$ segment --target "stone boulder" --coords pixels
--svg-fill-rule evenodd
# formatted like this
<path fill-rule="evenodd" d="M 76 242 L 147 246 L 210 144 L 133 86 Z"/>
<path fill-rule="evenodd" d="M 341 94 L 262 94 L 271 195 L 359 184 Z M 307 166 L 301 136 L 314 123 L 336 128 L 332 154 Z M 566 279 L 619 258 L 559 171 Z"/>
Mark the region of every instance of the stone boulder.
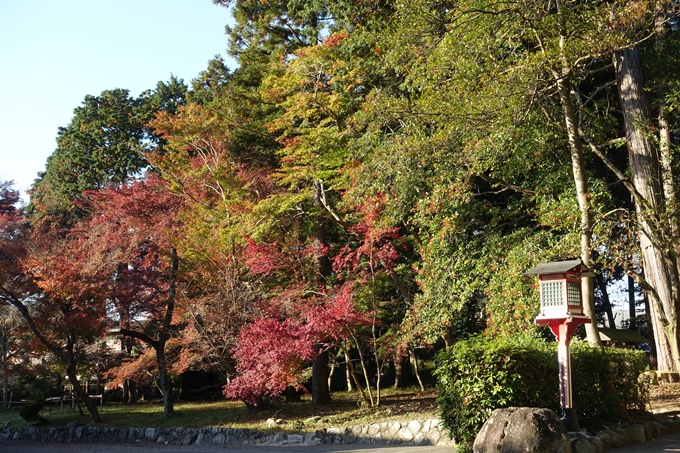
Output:
<path fill-rule="evenodd" d="M 485 423 L 474 441 L 473 448 L 473 453 L 516 453 L 521 452 L 544 453 L 573 453 L 568 433 L 559 417 L 551 410 L 539 408 L 512 408 L 496 409 Z"/>

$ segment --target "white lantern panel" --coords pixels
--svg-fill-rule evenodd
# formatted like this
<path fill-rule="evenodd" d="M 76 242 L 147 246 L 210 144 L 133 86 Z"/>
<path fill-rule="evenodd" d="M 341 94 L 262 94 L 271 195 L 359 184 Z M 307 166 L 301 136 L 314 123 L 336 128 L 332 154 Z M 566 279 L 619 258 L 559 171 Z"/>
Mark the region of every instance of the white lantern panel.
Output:
<path fill-rule="evenodd" d="M 544 307 L 553 307 L 565 305 L 564 296 L 565 295 L 564 286 L 565 281 L 545 281 L 541 283 L 541 299 Z"/>

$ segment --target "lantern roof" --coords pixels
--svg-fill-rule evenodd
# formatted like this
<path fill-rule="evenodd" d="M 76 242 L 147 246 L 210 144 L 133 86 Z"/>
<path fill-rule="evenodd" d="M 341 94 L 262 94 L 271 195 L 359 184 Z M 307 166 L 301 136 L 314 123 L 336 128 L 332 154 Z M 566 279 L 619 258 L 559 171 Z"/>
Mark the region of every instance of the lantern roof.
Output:
<path fill-rule="evenodd" d="M 532 269 L 526 272 L 524 275 L 530 275 L 534 274 L 539 275 L 560 273 L 573 272 L 579 273 L 581 276 L 590 277 L 596 276 L 584 265 L 580 259 L 576 259 L 574 260 L 559 261 L 546 263 L 541 263 Z"/>

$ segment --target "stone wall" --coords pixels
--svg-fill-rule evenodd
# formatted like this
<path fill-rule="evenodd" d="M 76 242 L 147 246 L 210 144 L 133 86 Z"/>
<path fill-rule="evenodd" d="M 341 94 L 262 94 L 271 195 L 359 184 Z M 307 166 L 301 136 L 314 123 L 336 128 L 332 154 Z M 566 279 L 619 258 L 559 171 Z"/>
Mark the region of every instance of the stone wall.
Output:
<path fill-rule="evenodd" d="M 594 435 L 589 435 L 583 432 L 569 432 L 573 453 L 601 453 L 606 450 L 624 446 L 643 443 L 647 441 L 672 432 L 680 431 L 680 418 L 669 416 L 671 417 L 662 418 L 660 422 L 653 421 L 649 422 L 635 423 L 625 427 L 604 430 L 599 432 Z"/>
<path fill-rule="evenodd" d="M 271 446 L 294 445 L 343 444 L 423 445 L 454 446 L 454 442 L 450 439 L 438 420 L 432 420 L 358 425 L 341 428 L 329 428 L 306 433 L 267 432 L 245 429 L 212 427 L 204 428 L 115 428 L 88 426 L 74 422 L 65 427 L 45 427 L 41 426 L 15 427 L 8 423 L 0 428 L 0 440 L 27 440 L 51 442 L 112 443 L 146 443 L 184 445 L 267 445 Z M 680 431 L 680 417 L 670 416 L 657 421 L 629 425 L 624 428 L 609 429 L 592 435 L 581 432 L 569 434 L 574 453 L 601 453 L 606 450 L 627 445 L 638 444 L 671 432 Z"/>
<path fill-rule="evenodd" d="M 88 426 L 74 422 L 65 427 L 46 427 L 40 426 L 18 427 L 7 424 L 0 428 L 0 440 L 27 440 L 51 442 L 116 443 L 148 443 L 182 445 L 284 445 L 349 444 L 424 445 L 453 446 L 454 442 L 448 436 L 437 419 L 433 420 L 356 425 L 342 428 L 329 428 L 306 433 L 265 432 L 246 429 L 210 427 L 206 428 L 115 428 Z"/>

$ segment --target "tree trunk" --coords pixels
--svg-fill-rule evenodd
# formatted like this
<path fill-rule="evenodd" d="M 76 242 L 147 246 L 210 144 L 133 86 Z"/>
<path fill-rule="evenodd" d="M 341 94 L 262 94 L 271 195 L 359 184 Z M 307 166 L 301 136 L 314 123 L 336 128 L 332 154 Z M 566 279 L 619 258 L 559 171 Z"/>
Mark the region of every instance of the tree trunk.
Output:
<path fill-rule="evenodd" d="M 666 207 L 660 157 L 653 140 L 650 136 L 651 125 L 649 104 L 644 90 L 644 82 L 639 57 L 639 49 L 635 46 L 615 52 L 614 60 L 628 148 L 631 182 L 635 191 L 636 211 L 640 230 L 639 241 L 644 269 L 644 278 L 649 287 L 643 287 L 650 300 L 650 307 L 655 333 L 658 367 L 659 371 L 673 371 L 680 370 L 680 346 L 678 333 L 678 305 L 680 297 L 680 276 L 674 248 L 677 244 L 672 243 L 672 225 L 665 224 L 664 215 Z M 670 219 L 674 224 L 678 220 Z"/>
<path fill-rule="evenodd" d="M 636 311 L 635 302 L 636 297 L 635 296 L 635 292 L 634 281 L 632 277 L 628 276 L 628 285 L 629 307 L 629 329 L 633 330 L 637 329 Z"/>
<path fill-rule="evenodd" d="M 653 320 L 651 315 L 649 303 L 648 298 L 644 295 L 645 315 L 646 319 L 648 328 L 649 350 L 649 354 L 650 368 L 653 370 L 658 370 L 658 363 L 656 350 L 655 331 L 653 325 Z"/>
<path fill-rule="evenodd" d="M 417 357 L 414 350 L 413 349 L 409 349 L 409 354 L 411 361 L 412 362 L 415 374 L 421 390 L 421 392 L 424 392 L 425 390 L 422 380 L 421 381 L 419 366 Z"/>
<path fill-rule="evenodd" d="M 156 349 L 156 354 L 159 373 L 160 388 L 163 394 L 164 416 L 167 417 L 174 413 L 172 389 L 169 377 L 167 373 L 167 367 L 165 349 L 166 343 L 169 337 L 170 328 L 175 305 L 176 281 L 178 269 L 178 256 L 175 247 L 170 247 L 171 261 L 171 266 L 169 280 L 169 288 L 164 321 L 159 336 Z"/>
<path fill-rule="evenodd" d="M 359 355 L 359 359 L 362 370 L 364 376 L 364 380 L 366 385 L 366 390 L 368 398 L 370 402 L 371 406 L 375 406 L 375 401 L 373 397 L 369 375 L 362 349 L 360 345 L 356 336 L 354 338 L 357 349 Z"/>
<path fill-rule="evenodd" d="M 331 402 L 330 389 L 328 384 L 329 368 L 327 351 L 323 351 L 321 345 L 315 345 L 315 351 L 322 351 L 317 357 L 313 359 L 312 376 L 312 404 L 326 404 Z M 326 286 L 326 278 L 331 274 L 332 266 L 329 258 L 327 254 L 324 250 L 326 246 L 326 226 L 325 219 L 319 215 L 315 217 L 314 234 L 314 238 L 313 242 L 317 267 L 316 271 L 315 284 Z M 314 205 L 317 207 L 323 206 L 321 200 L 323 196 L 322 180 L 315 180 L 313 184 L 314 192 Z"/>
<path fill-rule="evenodd" d="M 583 146 L 578 131 L 576 117 L 571 96 L 571 85 L 566 70 L 555 76 L 563 111 L 571 154 L 573 176 L 581 215 L 581 260 L 586 267 L 593 269 L 592 250 L 592 218 L 589 200 L 589 192 L 583 154 Z M 585 324 L 586 335 L 590 344 L 601 346 L 602 344 L 597 327 L 594 305 L 594 277 L 584 277 L 581 284 L 583 298 L 584 312 L 591 320 L 590 324 Z"/>
<path fill-rule="evenodd" d="M 156 349 L 156 353 L 159 375 L 159 385 L 162 395 L 164 410 L 164 416 L 167 417 L 173 414 L 174 410 L 172 388 L 169 377 L 167 373 L 167 368 L 165 350 L 165 342 Z"/>
<path fill-rule="evenodd" d="M 331 402 L 331 398 L 328 383 L 329 370 L 328 363 L 328 350 L 321 350 L 322 346 L 318 344 L 314 348 L 318 353 L 313 360 L 312 369 L 312 404 L 326 404 Z"/>
<path fill-rule="evenodd" d="M 607 285 L 601 273 L 595 276 L 595 280 L 599 288 L 602 295 L 603 301 L 603 305 L 607 318 L 609 328 L 616 328 L 612 307 L 608 294 L 607 289 Z"/>
<path fill-rule="evenodd" d="M 74 341 L 72 335 L 68 335 L 66 349 L 67 356 L 68 360 L 66 365 L 66 373 L 74 391 L 76 398 L 82 400 L 90 414 L 91 423 L 102 423 L 103 421 L 98 412 L 98 408 L 96 402 L 92 399 L 90 397 L 78 381 L 75 362 L 74 347 Z"/>
<path fill-rule="evenodd" d="M 402 353 L 395 357 L 394 356 L 395 376 L 394 389 L 398 388 L 407 387 L 410 379 L 410 373 L 409 358 L 408 353 Z"/>
<path fill-rule="evenodd" d="M 361 394 L 363 401 L 369 404 L 371 403 L 360 383 L 358 378 L 356 372 L 353 362 L 351 360 L 347 360 L 347 365 L 349 369 L 350 374 L 355 384 L 357 391 Z M 349 357 L 349 353 L 345 348 L 345 354 L 348 359 Z"/>
<path fill-rule="evenodd" d="M 345 357 L 345 367 L 347 386 L 347 391 L 351 391 L 353 390 L 352 379 L 351 370 L 352 372 L 352 365 L 351 358 L 346 350 L 343 348 L 344 353 Z"/>
<path fill-rule="evenodd" d="M 578 123 L 571 94 L 572 88 L 570 79 L 571 69 L 566 54 L 567 32 L 561 2 L 557 0 L 559 20 L 558 26 L 560 35 L 559 42 L 562 65 L 561 69 L 553 71 L 563 112 L 567 136 L 571 154 L 572 170 L 581 217 L 581 260 L 586 267 L 593 269 L 592 248 L 592 230 L 593 226 L 591 210 L 589 202 L 589 190 L 583 155 L 583 145 L 578 128 Z M 594 277 L 584 277 L 581 282 L 584 312 L 592 321 L 585 325 L 586 334 L 589 344 L 603 346 L 597 328 L 594 304 Z"/>

